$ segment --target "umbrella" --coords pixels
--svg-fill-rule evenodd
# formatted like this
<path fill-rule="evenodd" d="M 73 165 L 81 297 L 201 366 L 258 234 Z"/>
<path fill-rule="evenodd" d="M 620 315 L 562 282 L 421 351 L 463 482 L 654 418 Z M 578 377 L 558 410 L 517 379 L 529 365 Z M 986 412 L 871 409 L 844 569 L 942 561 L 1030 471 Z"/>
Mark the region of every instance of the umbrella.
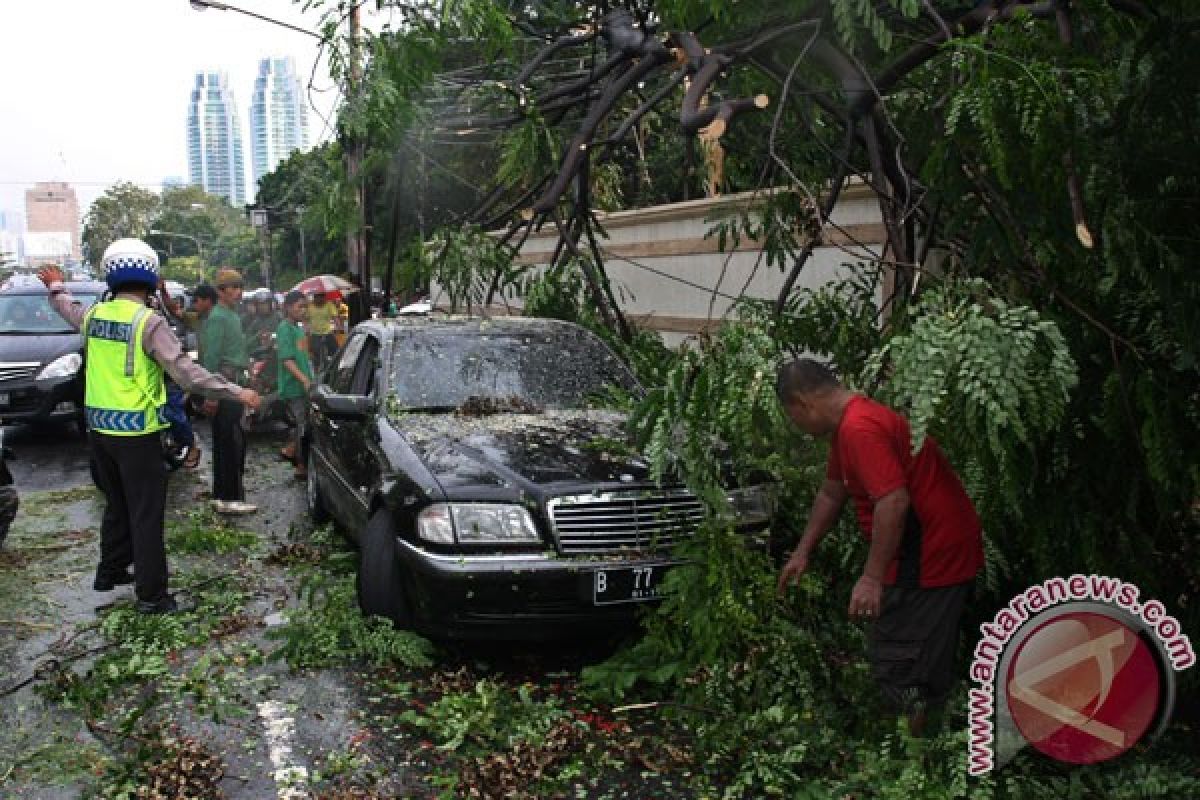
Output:
<path fill-rule="evenodd" d="M 291 290 L 311 294 L 320 293 L 331 294 L 337 292 L 346 294 L 358 291 L 358 287 L 347 281 L 334 275 L 325 274 L 308 277 L 295 285 Z"/>

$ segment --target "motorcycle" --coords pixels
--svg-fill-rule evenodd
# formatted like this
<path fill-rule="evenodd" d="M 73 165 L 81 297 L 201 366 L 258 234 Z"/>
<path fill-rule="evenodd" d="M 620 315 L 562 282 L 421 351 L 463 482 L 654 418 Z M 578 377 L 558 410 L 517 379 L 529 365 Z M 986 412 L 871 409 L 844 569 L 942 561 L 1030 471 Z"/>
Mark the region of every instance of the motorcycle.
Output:
<path fill-rule="evenodd" d="M 250 353 L 250 364 L 248 370 L 248 387 L 256 391 L 262 399 L 258 410 L 247 410 L 243 420 L 243 427 L 248 430 L 260 430 L 272 423 L 285 421 L 284 405 L 278 397 L 277 376 L 277 361 L 273 333 L 260 335 L 258 346 Z"/>

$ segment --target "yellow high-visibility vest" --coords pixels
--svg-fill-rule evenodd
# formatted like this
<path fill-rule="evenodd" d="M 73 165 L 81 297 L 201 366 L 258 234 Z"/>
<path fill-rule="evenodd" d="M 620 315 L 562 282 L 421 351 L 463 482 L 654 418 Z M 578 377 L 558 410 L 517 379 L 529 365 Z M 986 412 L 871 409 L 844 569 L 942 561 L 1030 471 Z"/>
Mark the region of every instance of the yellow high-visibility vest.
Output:
<path fill-rule="evenodd" d="M 85 410 L 88 428 L 109 435 L 128 436 L 152 433 L 168 427 L 164 414 L 167 400 L 162 367 L 143 352 L 142 335 L 151 310 L 133 301 L 119 298 L 94 305 L 85 315 L 81 329 L 86 341 Z"/>

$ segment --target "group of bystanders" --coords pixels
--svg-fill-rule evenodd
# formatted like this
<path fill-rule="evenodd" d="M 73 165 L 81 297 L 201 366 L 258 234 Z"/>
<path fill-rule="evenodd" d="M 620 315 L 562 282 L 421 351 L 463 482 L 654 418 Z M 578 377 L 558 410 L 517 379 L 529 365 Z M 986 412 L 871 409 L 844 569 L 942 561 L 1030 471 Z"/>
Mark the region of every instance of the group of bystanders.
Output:
<path fill-rule="evenodd" d="M 121 239 L 108 246 L 101 264 L 109 291 L 101 301 L 86 309 L 72 299 L 59 268 L 49 265 L 38 272 L 56 312 L 84 336 L 85 406 L 93 474 L 106 502 L 101 526 L 100 559 L 92 586 L 99 592 L 134 583 L 138 610 L 147 613 L 170 613 L 179 607 L 168 589 L 168 573 L 163 532 L 168 472 L 162 456 L 161 433 L 170 428 L 187 452 L 185 466 L 197 467 L 201 454 L 185 410 L 184 392 L 203 398 L 202 412 L 212 420 L 212 505 L 219 514 L 252 514 L 258 507 L 247 502 L 244 482 L 245 451 L 244 414 L 262 403 L 259 393 L 245 386 L 248 357 L 247 336 L 238 312 L 244 289 L 241 274 L 228 267 L 217 271 L 213 285 L 196 287 L 192 309 L 185 310 L 164 292 L 156 252 L 139 239 Z M 297 450 L 303 434 L 304 396 L 313 379 L 307 336 L 302 326 L 307 305 L 305 295 L 292 291 L 285 300 L 285 317 L 267 337 L 278 347 L 278 387 L 297 432 L 284 454 L 297 461 L 297 475 L 304 475 Z M 158 308 L 197 334 L 198 363 L 191 358 Z"/>

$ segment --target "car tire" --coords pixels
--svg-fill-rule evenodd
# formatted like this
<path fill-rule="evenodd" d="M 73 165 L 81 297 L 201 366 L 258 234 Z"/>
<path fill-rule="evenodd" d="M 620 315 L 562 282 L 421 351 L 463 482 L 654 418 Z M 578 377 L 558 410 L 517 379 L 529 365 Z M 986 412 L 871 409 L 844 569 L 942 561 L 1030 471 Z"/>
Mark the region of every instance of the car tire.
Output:
<path fill-rule="evenodd" d="M 316 471 L 317 461 L 314 450 L 311 444 L 307 448 L 306 464 L 307 470 L 305 491 L 307 508 L 312 521 L 319 525 L 329 521 L 330 517 L 321 494 Z"/>
<path fill-rule="evenodd" d="M 410 628 L 412 624 L 412 614 L 403 589 L 401 572 L 397 562 L 396 536 L 391 513 L 386 509 L 379 509 L 371 517 L 361 536 L 360 545 L 360 559 L 357 580 L 358 601 L 363 614 L 367 616 L 380 616 L 390 619 L 398 629 Z"/>

